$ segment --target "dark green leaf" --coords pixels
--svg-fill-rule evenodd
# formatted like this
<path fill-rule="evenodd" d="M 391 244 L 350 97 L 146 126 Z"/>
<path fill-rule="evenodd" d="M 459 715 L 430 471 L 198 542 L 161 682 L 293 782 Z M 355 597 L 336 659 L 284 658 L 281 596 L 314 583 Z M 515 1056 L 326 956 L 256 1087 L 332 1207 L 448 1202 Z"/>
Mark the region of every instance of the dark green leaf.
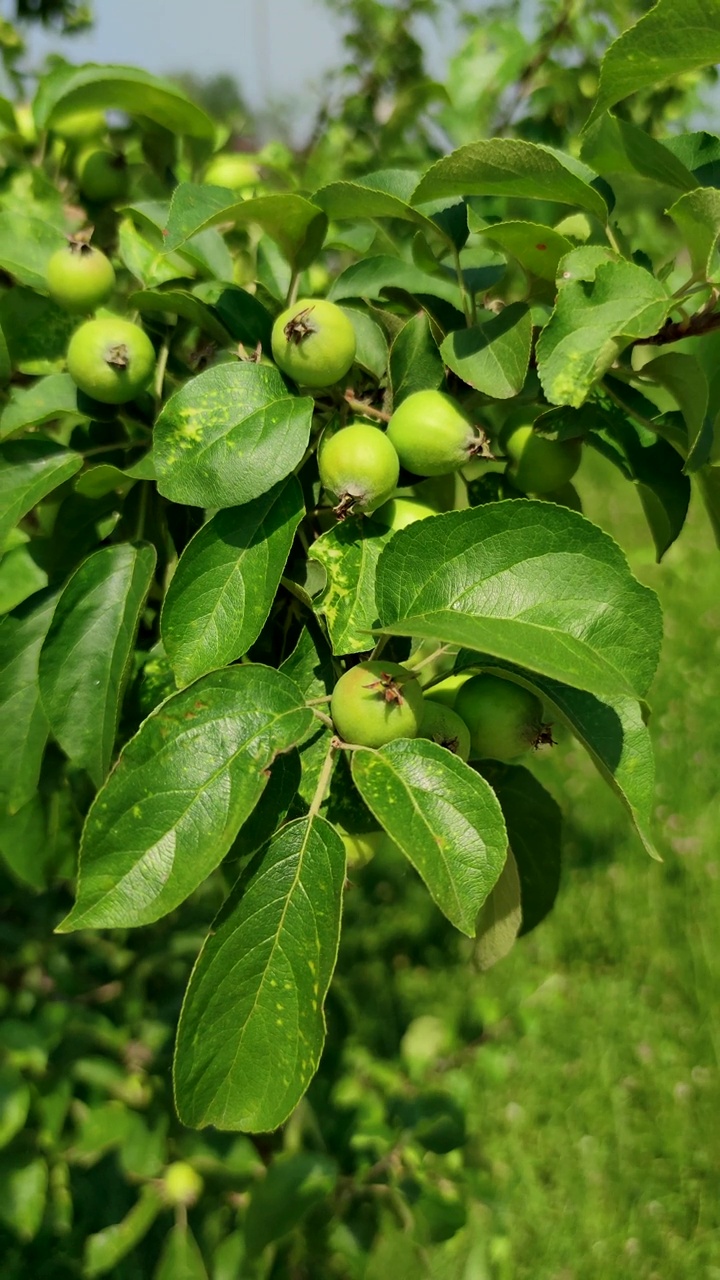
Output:
<path fill-rule="evenodd" d="M 89 812 L 83 834 L 77 902 L 60 931 L 89 927 L 137 926 L 160 918 L 184 900 L 223 859 L 241 826 L 253 810 L 268 781 L 268 769 L 278 753 L 288 750 L 303 738 L 313 720 L 298 689 L 284 676 L 262 665 L 235 666 L 203 677 L 188 689 L 169 698 L 155 710 L 120 754 L 119 760 Z"/>
<path fill-rule="evenodd" d="M 0 445 L 0 545 L 4 541 L 10 530 L 38 503 L 78 471 L 83 465 L 83 456 L 43 437 L 35 436 L 27 439 L 6 442 Z"/>
<path fill-rule="evenodd" d="M 522 917 L 519 933 L 522 937 L 534 928 L 551 912 L 560 886 L 562 817 L 560 808 L 530 771 L 520 766 L 501 765 L 494 763 L 483 766 L 483 772 L 494 789 L 504 814 L 510 846 L 513 852 L 519 877 Z"/>
<path fill-rule="evenodd" d="M 523 387 L 528 367 L 532 338 L 532 319 L 530 310 L 522 303 L 517 302 L 506 307 L 496 315 L 487 314 L 487 319 L 471 328 L 455 330 L 446 337 L 440 349 L 443 360 L 453 372 L 474 388 L 495 399 L 506 399 L 517 395 Z"/>
<path fill-rule="evenodd" d="M 420 295 L 431 295 L 450 303 L 457 309 L 462 310 L 461 293 L 456 283 L 441 276 L 433 275 L 399 259 L 385 254 L 366 258 L 353 264 L 336 277 L 328 293 L 329 299 L 338 302 L 346 298 L 381 299 L 389 288 L 401 289 L 413 297 Z"/>
<path fill-rule="evenodd" d="M 268 1244 L 281 1239 L 294 1230 L 310 1210 L 330 1196 L 337 1181 L 337 1167 L 334 1161 L 323 1155 L 310 1152 L 300 1152 L 293 1155 L 282 1155 L 269 1166 L 266 1176 L 256 1182 L 251 1191 L 245 1222 L 245 1233 L 249 1257 L 259 1255 Z"/>
<path fill-rule="evenodd" d="M 60 596 L 39 659 L 39 681 L 42 704 L 53 734 L 73 763 L 86 769 L 98 787 L 110 769 L 122 698 L 129 673 L 136 633 L 156 564 L 155 548 L 147 544 L 121 544 L 102 548 L 87 559 L 72 576 Z"/>
<path fill-rule="evenodd" d="M 83 1262 L 83 1276 L 88 1280 L 112 1272 L 127 1254 L 138 1245 L 148 1232 L 163 1206 L 160 1188 L 153 1183 L 147 1183 L 140 1188 L 137 1201 L 122 1220 L 86 1238 Z"/>
<path fill-rule="evenodd" d="M 600 174 L 635 172 L 662 185 L 688 191 L 697 186 L 697 181 L 687 167 L 663 144 L 641 129 L 627 121 L 606 114 L 598 119 L 585 135 L 582 148 L 582 158 Z"/>
<path fill-rule="evenodd" d="M 607 534 L 573 511 L 550 503 L 525 500 L 517 502 L 498 502 L 421 521 L 395 534 L 379 561 L 376 590 L 378 609 L 385 633 L 431 638 L 489 653 L 594 692 L 644 696 L 656 668 L 661 634 L 660 609 L 654 593 L 635 581 L 619 548 Z"/>
<path fill-rule="evenodd" d="M 236 226 L 257 225 L 278 245 L 286 259 L 297 268 L 305 267 L 314 259 L 321 248 L 327 226 L 327 217 L 318 207 L 296 193 L 271 194 L 243 200 L 224 188 L 182 182 L 176 189 L 171 202 L 167 226 L 166 250 L 170 252 L 204 229 L 220 223 L 230 223 Z"/>
<path fill-rule="evenodd" d="M 590 435 L 588 442 L 616 465 L 626 477 L 635 483 L 655 545 L 658 562 L 679 535 L 686 519 L 690 498 L 690 481 L 683 469 L 683 459 L 666 440 L 653 437 L 649 431 L 638 431 L 628 419 L 623 420 L 619 415 L 608 419 L 603 429 Z M 686 360 L 692 358 L 673 353 L 667 359 Z"/>
<path fill-rule="evenodd" d="M 549 227 L 531 222 L 519 221 L 507 221 L 477 228 L 477 233 L 494 245 L 498 246 L 504 253 L 518 261 L 524 271 L 543 280 L 554 282 L 560 259 L 573 249 L 572 242 Z"/>
<path fill-rule="evenodd" d="M 265 1133 L 283 1123 L 298 1102 L 316 1071 L 325 1035 L 323 1004 L 336 960 L 345 869 L 345 848 L 333 828 L 321 818 L 307 817 L 286 825 L 253 860 L 216 921 L 200 954 L 187 991 L 179 1025 L 174 1070 L 177 1110 L 183 1124 Z"/>
<path fill-rule="evenodd" d="M 182 553 L 164 602 L 160 629 L 166 652 L 180 684 L 185 685 L 211 669 L 221 667 L 245 654 L 260 632 L 271 608 L 299 522 L 304 514 L 302 490 L 295 476 L 290 476 L 252 502 L 220 511 L 200 529 Z"/>
<path fill-rule="evenodd" d="M 370 633 L 377 624 L 378 618 L 375 597 L 375 577 L 380 554 L 393 535 L 391 531 L 363 517 L 356 517 L 339 523 L 322 535 L 310 547 L 310 557 L 322 565 L 326 573 L 326 587 L 313 603 L 316 612 L 325 618 L 334 654 L 340 655 L 363 652 L 373 647 L 374 639 Z"/>
<path fill-rule="evenodd" d="M 47 292 L 46 278 L 48 262 L 53 253 L 68 243 L 65 236 L 53 226 L 38 219 L 3 210 L 0 214 L 0 267 L 22 285 L 28 286 L 43 293 Z"/>
<path fill-rule="evenodd" d="M 43 753 L 48 733 L 48 723 L 39 698 L 38 665 L 40 650 L 51 622 L 57 599 L 55 593 L 43 592 L 34 596 L 0 621 L 0 721 L 3 725 L 3 748 L 0 754 L 0 808 L 15 814 L 31 797 L 37 787 Z"/>
<path fill-rule="evenodd" d="M 127 301 L 128 307 L 137 309 L 142 314 L 158 314 L 169 313 L 183 318 L 194 324 L 222 347 L 229 346 L 231 342 L 230 336 L 211 309 L 192 293 L 184 289 L 174 288 L 172 289 L 149 289 L 138 291 L 130 295 Z"/>
<path fill-rule="evenodd" d="M 429 740 L 399 740 L 376 751 L 356 750 L 352 757 L 352 776 L 365 803 L 388 834 L 395 841 L 424 880 L 434 901 L 456 928 L 473 938 L 477 916 L 498 878 L 506 858 L 507 838 L 501 810 L 490 787 L 471 768 L 450 752 Z"/>
<path fill-rule="evenodd" d="M 42 378 L 28 386 L 13 387 L 8 401 L 0 414 L 0 439 L 12 435 L 29 427 L 33 427 L 67 414 L 77 417 L 89 416 L 86 410 L 78 406 L 78 389 L 69 374 L 59 373 Z"/>
<path fill-rule="evenodd" d="M 390 353 L 390 378 L 393 395 L 393 407 L 397 408 L 407 396 L 421 390 L 440 388 L 444 379 L 443 363 L 436 343 L 433 339 L 426 313 L 420 312 L 405 324 L 393 342 Z"/>
<path fill-rule="evenodd" d="M 159 492 L 176 503 L 215 508 L 240 506 L 262 495 L 293 471 L 307 448 L 314 404 L 311 398 L 291 395 L 275 367 L 242 362 L 210 368 L 185 384 L 166 404 L 155 425 L 153 456 L 157 471 Z"/>

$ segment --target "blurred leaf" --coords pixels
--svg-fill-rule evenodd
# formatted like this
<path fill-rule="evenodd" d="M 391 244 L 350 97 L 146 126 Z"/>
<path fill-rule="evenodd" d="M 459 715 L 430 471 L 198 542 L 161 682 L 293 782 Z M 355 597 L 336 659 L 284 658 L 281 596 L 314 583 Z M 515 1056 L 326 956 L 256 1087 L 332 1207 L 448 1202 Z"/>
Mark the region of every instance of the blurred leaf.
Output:
<path fill-rule="evenodd" d="M 337 1166 L 333 1160 L 321 1154 L 304 1152 L 292 1155 L 282 1155 L 271 1164 L 264 1177 L 255 1184 L 251 1191 L 245 1222 L 246 1245 L 249 1256 L 258 1256 L 266 1246 L 294 1231 L 308 1212 L 328 1198 L 334 1190 L 338 1175 Z"/>
<path fill-rule="evenodd" d="M 153 1183 L 147 1183 L 140 1188 L 138 1200 L 122 1221 L 112 1225 L 97 1233 L 88 1236 L 85 1245 L 82 1275 L 88 1279 L 111 1272 L 146 1235 L 163 1206 L 160 1190 Z"/>
<path fill-rule="evenodd" d="M 137 68 L 89 63 L 78 67 L 63 62 L 43 78 L 33 104 L 33 112 L 39 131 L 59 125 L 67 115 L 94 108 L 117 109 L 151 120 L 175 134 L 187 135 L 212 142 L 215 137 L 215 124 L 206 113 L 188 99 L 176 84 L 161 79 Z"/>
<path fill-rule="evenodd" d="M 23 1127 L 27 1118 L 31 1098 L 30 1089 L 18 1070 L 8 1065 L 0 1065 L 0 1148 L 6 1146 Z"/>
<path fill-rule="evenodd" d="M 712 274 L 715 251 L 720 231 L 720 192 L 712 188 L 700 187 L 683 195 L 666 211 L 678 227 L 689 249 L 694 274 L 704 281 Z"/>
<path fill-rule="evenodd" d="M 193 1235 L 186 1223 L 180 1223 L 173 1227 L 166 1238 L 158 1264 L 153 1273 L 153 1280 L 207 1280 L 207 1274 L 201 1253 Z"/>
<path fill-rule="evenodd" d="M 0 721 L 3 725 L 3 749 L 0 755 L 0 808 L 15 813 L 30 800 L 38 783 L 43 753 L 48 734 L 48 723 L 40 701 L 38 678 L 39 654 L 52 619 L 57 600 L 57 593 L 44 592 L 37 594 L 0 620 Z"/>
<path fill-rule="evenodd" d="M 22 1240 L 32 1240 L 39 1231 L 44 1213 L 48 1186 L 48 1167 L 44 1159 L 29 1160 L 20 1153 L 0 1157 L 0 1181 L 3 1191 L 0 1201 L 0 1221 Z"/>
<path fill-rule="evenodd" d="M 522 912 L 519 874 L 512 847 L 508 847 L 506 861 L 499 878 L 479 914 L 476 930 L 476 938 L 473 948 L 473 961 L 480 971 L 488 970 L 505 957 L 513 947 L 522 923 Z"/>

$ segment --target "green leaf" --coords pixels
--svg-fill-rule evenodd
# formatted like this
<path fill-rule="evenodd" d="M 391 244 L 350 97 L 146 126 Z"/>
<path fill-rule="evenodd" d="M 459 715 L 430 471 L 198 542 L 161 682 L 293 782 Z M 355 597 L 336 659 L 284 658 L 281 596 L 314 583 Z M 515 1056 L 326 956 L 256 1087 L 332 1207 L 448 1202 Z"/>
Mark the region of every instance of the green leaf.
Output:
<path fill-rule="evenodd" d="M 473 962 L 481 972 L 491 968 L 510 952 L 518 935 L 522 921 L 520 882 L 517 865 L 511 847 L 508 847 L 506 861 L 499 878 L 482 908 L 478 917 L 475 943 L 473 949 Z"/>
<path fill-rule="evenodd" d="M 587 125 L 592 124 L 604 111 L 630 95 L 663 83 L 672 78 L 720 61 L 720 27 L 716 0 L 687 0 L 680 5 L 674 0 L 659 0 L 653 9 L 613 42 L 602 59 L 598 94 Z"/>
<path fill-rule="evenodd" d="M 717 187 L 720 183 L 720 138 L 713 134 L 702 131 L 664 137 L 661 144 L 674 155 L 694 176 L 693 186 L 699 185 Z"/>
<path fill-rule="evenodd" d="M 543 200 L 572 205 L 592 213 L 605 223 L 608 210 L 601 195 L 572 170 L 578 163 L 569 156 L 563 156 L 542 146 L 516 139 L 495 138 L 472 143 L 437 161 L 422 178 L 411 199 L 414 205 L 451 196 L 493 195 Z"/>
<path fill-rule="evenodd" d="M 573 279 L 560 288 L 555 309 L 539 338 L 536 350 L 539 376 L 547 399 L 553 404 L 580 406 L 593 386 L 611 366 L 621 351 L 634 339 L 651 336 L 659 330 L 670 309 L 670 301 L 664 286 L 642 268 L 627 262 L 597 265 L 593 283 Z"/>
<path fill-rule="evenodd" d="M 230 223 L 238 227 L 257 225 L 278 245 L 286 259 L 299 270 L 312 262 L 321 248 L 327 227 L 327 217 L 317 206 L 296 193 L 271 194 L 243 200 L 224 188 L 203 184 L 181 183 L 174 192 L 169 211 L 165 246 L 168 253 L 177 248 L 199 232 L 220 223 Z"/>
<path fill-rule="evenodd" d="M 518 302 L 506 307 L 496 315 L 488 314 L 488 319 L 472 327 L 453 331 L 444 340 L 440 349 L 442 358 L 449 368 L 472 387 L 495 399 L 506 399 L 517 395 L 523 387 L 528 368 L 532 339 L 532 316 L 525 304 Z"/>
<path fill-rule="evenodd" d="M 43 293 L 47 293 L 46 276 L 48 262 L 53 253 L 67 244 L 67 238 L 53 226 L 38 219 L 7 211 L 0 211 L 0 267 L 14 278 L 19 284 L 28 286 Z"/>
<path fill-rule="evenodd" d="M 84 465 L 82 456 L 44 437 L 36 436 L 30 438 L 0 443 L 0 545 L 11 529 L 38 503 L 78 471 Z"/>
<path fill-rule="evenodd" d="M 357 306 L 346 306 L 341 309 L 353 325 L 357 343 L 354 363 L 371 373 L 378 379 L 383 379 L 387 367 L 388 359 L 388 348 L 387 339 L 381 327 L 368 312 Z"/>
<path fill-rule="evenodd" d="M 83 1261 L 83 1276 L 88 1280 L 112 1272 L 126 1255 L 140 1243 L 147 1233 L 163 1207 L 161 1192 L 154 1183 L 146 1183 L 140 1189 L 137 1201 L 122 1220 L 86 1238 Z"/>
<path fill-rule="evenodd" d="M 637 699 L 621 696 L 600 698 L 556 680 L 521 669 L 504 667 L 517 681 L 538 694 L 552 714 L 558 716 L 584 746 L 602 776 L 624 805 L 647 852 L 657 859 L 651 829 L 654 795 L 655 771 L 652 743 Z M 497 665 L 483 658 L 479 661 L 483 669 L 491 670 Z M 510 828 L 513 819 L 508 818 L 509 836 L 520 865 L 520 860 Z M 542 821 L 550 825 L 546 814 Z"/>
<path fill-rule="evenodd" d="M 43 589 L 48 584 L 48 575 L 36 562 L 29 548 L 32 544 L 23 540 L 0 557 L 0 615 L 8 612 L 37 592 Z M 16 533 L 25 537 L 19 529 Z"/>
<path fill-rule="evenodd" d="M 304 1093 L 317 1068 L 325 1033 L 323 1005 L 336 960 L 346 856 L 341 839 L 324 819 L 309 816 L 286 825 L 253 860 L 213 925 L 191 976 L 179 1023 L 174 1070 L 177 1111 L 184 1125 L 257 1132 L 268 1132 L 285 1121 Z"/>
<path fill-rule="evenodd" d="M 101 785 L 110 767 L 124 689 L 128 678 L 138 625 L 155 568 L 156 552 L 150 544 L 125 544 L 103 547 L 85 560 L 70 579 L 59 598 L 39 659 L 40 696 L 52 733 L 73 763 L 87 770 L 97 787 Z"/>
<path fill-rule="evenodd" d="M 262 665 L 235 666 L 204 676 L 189 688 L 167 699 L 144 721 L 135 737 L 125 746 L 116 765 L 90 809 L 82 838 L 77 903 L 59 931 L 90 927 L 137 926 L 160 918 L 180 903 L 215 869 L 227 852 L 243 822 L 250 816 L 268 781 L 268 769 L 275 757 L 301 741 L 313 720 L 299 691 L 288 678 Z"/>
<path fill-rule="evenodd" d="M 478 914 L 499 876 L 506 858 L 507 836 L 501 810 L 490 787 L 465 762 L 431 741 L 399 739 L 376 751 L 356 750 L 352 757 L 352 777 L 363 799 L 387 834 L 396 842 L 423 879 L 435 903 L 456 928 L 473 938 Z"/>
<path fill-rule="evenodd" d="M 681 196 L 667 211 L 679 229 L 689 249 L 694 274 L 703 280 L 708 279 L 713 270 L 713 260 L 720 230 L 720 191 L 706 187 L 700 187 Z"/>
<path fill-rule="evenodd" d="M 77 324 L 77 318 L 63 311 L 49 299 L 32 290 L 17 286 L 0 294 L 0 320 L 14 369 L 20 373 L 37 376 L 59 372 L 64 368 L 68 342 Z"/>
<path fill-rule="evenodd" d="M 57 599 L 55 593 L 43 592 L 34 596 L 0 621 L 0 721 L 3 725 L 3 749 L 0 755 L 0 809 L 15 813 L 31 798 L 37 786 L 48 730 L 48 723 L 40 701 L 38 682 L 38 663 L 40 651 L 51 622 Z"/>
<path fill-rule="evenodd" d="M 382 299 L 388 289 L 401 289 L 414 297 L 429 295 L 450 303 L 459 310 L 463 309 L 461 295 L 457 284 L 440 276 L 433 275 L 399 259 L 385 254 L 362 259 L 344 270 L 333 282 L 328 292 L 328 298 L 336 302 L 349 298 Z"/>
<path fill-rule="evenodd" d="M 186 685 L 206 672 L 242 657 L 259 635 L 272 605 L 293 541 L 295 531 L 304 513 L 303 493 L 296 476 L 290 476 L 247 505 L 221 510 L 198 531 L 183 551 L 165 599 L 161 619 L 161 631 L 164 647 L 179 683 Z"/>
<path fill-rule="evenodd" d="M 686 462 L 687 470 L 692 471 L 708 459 L 712 444 L 712 423 L 706 423 L 709 401 L 709 389 L 707 375 L 696 357 L 683 353 L 672 351 L 646 363 L 642 369 L 642 378 L 649 377 L 671 392 L 685 420 L 688 437 L 688 456 Z"/>
<path fill-rule="evenodd" d="M 277 370 L 272 366 L 240 362 L 211 368 L 187 382 L 166 404 L 155 424 L 153 453 L 160 493 L 176 503 L 214 508 L 235 507 L 259 497 L 292 472 L 302 458 L 309 440 L 314 402 L 310 398 L 291 395 Z"/>
<path fill-rule="evenodd" d="M 311 199 L 333 220 L 358 219 L 395 218 L 411 222 L 432 235 L 444 234 L 437 224 L 413 207 L 411 203 L 420 175 L 410 170 L 386 170 L 375 172 L 359 178 L 334 182 L 316 192 Z"/>
<path fill-rule="evenodd" d="M 585 135 L 581 152 L 582 159 L 600 174 L 636 173 L 657 183 L 687 192 L 697 186 L 697 181 L 688 168 L 664 144 L 630 122 L 607 114 L 600 117 Z"/>
<path fill-rule="evenodd" d="M 0 327 L 0 384 L 4 385 L 9 382 L 12 374 L 12 363 L 6 337 Z M 0 438 L 2 438 L 2 416 L 0 413 Z"/>
<path fill-rule="evenodd" d="M 325 570 L 327 579 L 325 588 L 313 603 L 316 612 L 325 618 L 334 654 L 339 655 L 363 652 L 374 647 L 372 629 L 377 626 L 378 618 L 375 600 L 375 577 L 380 554 L 393 535 L 391 531 L 363 517 L 355 517 L 338 523 L 311 544 L 309 557 L 319 562 Z"/>
<path fill-rule="evenodd" d="M 273 1160 L 263 1178 L 256 1181 L 251 1191 L 245 1219 L 245 1232 L 248 1256 L 257 1256 L 270 1244 L 293 1232 L 308 1212 L 331 1196 L 337 1182 L 338 1172 L 336 1163 L 326 1156 L 312 1152 L 299 1152 L 295 1154 L 284 1154 Z"/>
<path fill-rule="evenodd" d="M 88 412 L 78 406 L 78 389 L 69 374 L 59 373 L 40 378 L 29 386 L 16 386 L 11 389 L 9 398 L 0 415 L 0 439 L 67 414 L 80 418 L 91 416 Z"/>
<path fill-rule="evenodd" d="M 22 1240 L 32 1240 L 40 1229 L 46 1204 L 48 1183 L 48 1167 L 44 1159 L 28 1159 L 26 1154 L 18 1153 L 4 1156 L 0 1161 L 0 1181 L 3 1191 L 0 1201 L 0 1221 Z"/>
<path fill-rule="evenodd" d="M 635 427 L 632 422 L 619 415 L 607 415 L 603 428 L 589 435 L 589 443 L 619 468 L 624 476 L 634 482 L 653 538 L 658 563 L 679 535 L 684 525 L 690 500 L 691 485 L 688 476 L 684 473 L 682 456 L 667 441 L 653 436 L 650 431 Z M 673 359 L 692 359 L 673 352 Z"/>
<path fill-rule="evenodd" d="M 177 288 L 172 289 L 149 289 L 137 291 L 129 296 L 127 303 L 128 307 L 137 309 L 141 314 L 160 315 L 167 313 L 184 318 L 199 328 L 222 347 L 230 347 L 231 338 L 212 310 L 191 292 Z"/>
<path fill-rule="evenodd" d="M 47 889 L 49 871 L 54 859 L 57 812 L 49 815 L 43 797 L 37 792 L 15 813 L 0 813 L 0 853 L 15 878 L 22 884 L 36 890 Z M 49 826 L 49 816 L 53 823 Z"/>
<path fill-rule="evenodd" d="M 263 350 L 270 350 L 272 324 L 272 316 L 257 298 L 246 290 L 234 285 L 216 281 L 199 283 L 195 288 L 194 293 L 211 306 L 222 324 L 236 343 L 242 343 L 252 350 L 259 342 Z"/>
<path fill-rule="evenodd" d="M 165 1240 L 159 1262 L 153 1274 L 153 1280 L 207 1280 L 207 1273 L 200 1250 L 190 1229 L 185 1222 L 179 1222 L 171 1229 Z"/>
<path fill-rule="evenodd" d="M 515 259 L 528 274 L 554 283 L 560 259 L 573 249 L 572 242 L 549 227 L 537 223 L 522 221 L 507 221 L 477 228 L 477 234 L 497 246 L 507 255 Z"/>
<path fill-rule="evenodd" d="M 8 1064 L 0 1066 L 0 1148 L 6 1146 L 18 1132 L 22 1130 L 28 1115 L 31 1099 L 30 1088 L 16 1068 Z"/>
<path fill-rule="evenodd" d="M 444 380 L 443 363 L 436 343 L 433 339 L 426 313 L 420 312 L 409 320 L 399 332 L 392 345 L 390 353 L 390 378 L 393 396 L 393 407 L 397 408 L 406 397 L 420 390 L 440 388 Z"/>
<path fill-rule="evenodd" d="M 378 563 L 376 594 L 384 633 L 429 638 L 487 653 L 597 693 L 644 695 L 656 669 L 661 635 L 661 616 L 656 595 L 633 579 L 623 553 L 610 537 L 577 513 L 551 503 L 526 500 L 494 503 L 421 521 L 395 534 Z"/>
<path fill-rule="evenodd" d="M 134 67 L 88 64 L 77 66 L 63 63 L 43 78 L 33 104 L 33 112 L 39 131 L 59 125 L 65 117 L 79 111 L 95 108 L 124 110 L 133 116 L 144 117 L 174 133 L 214 142 L 216 127 L 212 119 L 199 107 L 192 103 L 176 85 Z"/>
<path fill-rule="evenodd" d="M 482 765 L 482 772 L 494 790 L 504 814 L 510 846 L 513 852 L 519 878 L 522 918 L 519 936 L 523 936 L 535 928 L 552 910 L 560 887 L 562 816 L 559 806 L 528 769 L 520 766 L 493 764 Z"/>

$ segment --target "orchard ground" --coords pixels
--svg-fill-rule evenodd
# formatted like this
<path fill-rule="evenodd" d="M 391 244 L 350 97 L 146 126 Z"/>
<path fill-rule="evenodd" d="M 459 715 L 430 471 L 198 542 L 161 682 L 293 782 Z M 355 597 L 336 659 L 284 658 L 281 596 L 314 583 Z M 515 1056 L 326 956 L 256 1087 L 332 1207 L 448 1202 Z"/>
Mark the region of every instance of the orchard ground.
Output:
<path fill-rule="evenodd" d="M 720 988 L 717 922 L 720 912 L 720 797 L 717 790 L 720 723 L 713 710 L 720 702 L 720 604 L 714 548 L 706 517 L 696 502 L 685 534 L 658 567 L 652 561 L 639 503 L 634 517 L 625 487 L 589 449 L 578 478 L 587 516 L 605 525 L 627 551 L 635 574 L 659 592 L 666 615 L 665 644 L 652 702 L 662 710 L 651 721 L 658 766 L 657 817 L 662 866 L 649 860 L 581 749 L 565 735 L 551 758 L 536 761 L 535 772 L 565 806 L 564 880 L 554 912 L 488 975 L 469 981 L 463 948 L 449 926 L 441 930 L 458 959 L 449 968 L 440 935 L 427 963 L 414 956 L 400 925 L 378 958 L 376 933 L 359 934 L 369 924 L 368 904 L 348 894 L 344 948 L 357 956 L 359 999 L 364 976 L 391 957 L 396 979 L 383 1011 L 385 1030 L 364 1018 L 357 1045 L 373 1031 L 391 1055 L 410 1019 L 433 1018 L 417 1025 L 417 1041 L 438 1046 L 439 1066 L 414 1062 L 413 1028 L 400 1052 L 427 1085 L 443 1086 L 468 1102 L 468 1131 L 484 1170 L 483 1202 L 476 1207 L 486 1241 L 481 1280 L 717 1280 L 720 1276 L 720 1209 L 715 1182 L 720 1155 L 717 992 Z M 395 896 L 421 899 L 409 871 L 393 886 L 374 862 L 358 876 L 373 878 L 378 910 L 388 913 Z M 462 1048 L 470 1025 L 483 1040 L 476 1048 Z M 358 1007 L 337 977 L 341 999 Z"/>

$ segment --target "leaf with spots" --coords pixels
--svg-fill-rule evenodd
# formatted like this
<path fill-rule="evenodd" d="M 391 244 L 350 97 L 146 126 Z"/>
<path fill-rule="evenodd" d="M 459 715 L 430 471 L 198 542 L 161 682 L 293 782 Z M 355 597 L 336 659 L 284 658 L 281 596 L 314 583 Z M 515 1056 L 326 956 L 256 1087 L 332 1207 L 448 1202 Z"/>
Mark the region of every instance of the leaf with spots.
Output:
<path fill-rule="evenodd" d="M 367 651 L 375 645 L 371 630 L 377 626 L 377 610 L 375 600 L 375 576 L 380 555 L 394 533 L 366 518 L 353 518 L 337 524 L 312 544 L 310 556 L 321 564 L 326 572 L 326 586 L 314 605 L 316 612 L 325 618 L 334 654 L 343 655 Z"/>
<path fill-rule="evenodd" d="M 132 927 L 156 921 L 179 905 L 219 864 L 265 789 L 273 759 L 303 739 L 313 719 L 300 691 L 289 678 L 263 665 L 242 665 L 207 674 L 189 688 L 167 699 L 151 714 L 120 754 L 119 760 L 88 813 L 82 837 L 77 902 L 58 930 L 63 933 L 82 928 Z"/>
<path fill-rule="evenodd" d="M 311 815 L 285 825 L 252 860 L 213 925 L 190 978 L 179 1025 L 174 1070 L 176 1105 L 182 1123 L 194 1127 L 214 1125 L 217 1129 L 268 1132 L 285 1121 L 304 1093 L 317 1068 L 325 1036 L 323 1004 L 336 961 L 345 870 L 345 851 L 340 837 L 324 819 Z"/>
<path fill-rule="evenodd" d="M 494 887 L 506 862 L 507 834 L 500 805 L 488 783 L 454 754 L 430 741 L 398 739 L 377 751 L 363 750 L 353 751 L 352 776 L 361 796 L 382 827 L 398 845 L 421 876 L 438 907 L 460 931 L 474 938 L 478 913 Z"/>
<path fill-rule="evenodd" d="M 308 446 L 313 408 L 312 399 L 291 394 L 275 367 L 240 362 L 212 367 L 186 383 L 166 404 L 156 423 L 153 455 L 160 493 L 176 503 L 215 508 L 239 506 L 258 498 L 295 469 Z"/>

